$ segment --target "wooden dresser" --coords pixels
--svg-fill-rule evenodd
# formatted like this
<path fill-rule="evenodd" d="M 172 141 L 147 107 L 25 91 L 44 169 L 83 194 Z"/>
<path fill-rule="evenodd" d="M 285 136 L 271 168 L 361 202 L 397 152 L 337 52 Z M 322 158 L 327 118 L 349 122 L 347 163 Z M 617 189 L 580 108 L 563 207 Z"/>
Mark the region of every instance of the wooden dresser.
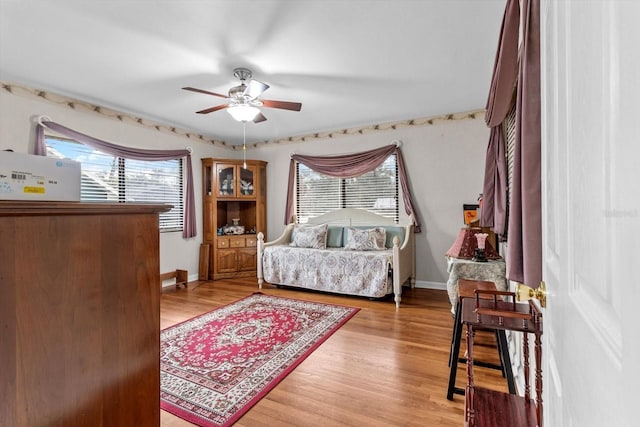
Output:
<path fill-rule="evenodd" d="M 0 202 L 0 379 L 0 424 L 19 427 L 58 426 L 160 426 L 159 392 L 159 246 L 158 213 L 170 209 L 167 205 L 98 204 L 43 202 Z"/>

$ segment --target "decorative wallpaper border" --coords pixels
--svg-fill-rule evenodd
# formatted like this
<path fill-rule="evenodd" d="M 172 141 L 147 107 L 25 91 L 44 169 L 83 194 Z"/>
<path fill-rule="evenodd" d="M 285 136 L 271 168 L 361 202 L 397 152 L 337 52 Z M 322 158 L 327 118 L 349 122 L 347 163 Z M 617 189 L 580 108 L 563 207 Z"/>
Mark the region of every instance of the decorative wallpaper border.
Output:
<path fill-rule="evenodd" d="M 242 150 L 242 145 L 232 145 L 223 140 L 213 138 L 178 128 L 174 126 L 166 125 L 86 102 L 77 100 L 50 92 L 16 84 L 0 81 L 0 88 L 7 93 L 17 96 L 48 102 L 66 107 L 74 110 L 86 112 L 119 121 L 137 125 L 160 132 L 172 134 L 200 142 L 217 146 L 235 151 Z M 365 134 L 372 132 L 392 130 L 414 126 L 429 126 L 443 121 L 474 119 L 484 116 L 485 109 L 478 109 L 473 111 L 422 118 L 411 119 L 361 127 L 314 133 L 271 140 L 266 140 L 248 144 L 246 149 L 258 148 L 270 144 L 281 144 L 307 142 L 319 139 L 332 138 L 347 135 Z"/>
<path fill-rule="evenodd" d="M 406 127 L 419 126 L 426 126 L 433 125 L 440 122 L 473 119 L 484 117 L 485 109 L 480 109 L 471 111 L 422 118 L 410 119 L 388 123 L 371 125 L 363 127 L 350 128 L 325 132 L 321 132 L 298 136 L 294 136 L 290 137 L 247 144 L 247 148 L 255 148 L 269 144 L 281 144 L 288 143 L 309 142 L 313 140 L 331 138 L 347 135 L 365 134 L 370 132 L 394 130 Z"/>

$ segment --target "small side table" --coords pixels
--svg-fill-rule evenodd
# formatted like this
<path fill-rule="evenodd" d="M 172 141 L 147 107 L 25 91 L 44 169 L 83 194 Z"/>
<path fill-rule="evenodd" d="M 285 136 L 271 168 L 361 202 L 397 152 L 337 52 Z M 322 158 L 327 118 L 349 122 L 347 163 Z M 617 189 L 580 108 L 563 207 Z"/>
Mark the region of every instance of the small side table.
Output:
<path fill-rule="evenodd" d="M 467 259 L 454 258 L 447 256 L 447 270 L 449 273 L 449 278 L 447 282 L 447 291 L 452 307 L 452 312 L 455 312 L 455 307 L 458 302 L 458 278 L 480 281 L 487 281 L 494 282 L 498 291 L 507 291 L 506 270 L 506 265 L 504 259 L 494 260 L 490 260 L 486 262 L 477 262 Z"/>
<path fill-rule="evenodd" d="M 532 301 L 527 304 L 515 303 L 515 293 L 485 291 L 476 293 L 476 299 L 464 298 L 461 305 L 462 321 L 467 327 L 467 386 L 465 392 L 465 425 L 469 427 L 509 427 L 513 426 L 530 427 L 542 426 L 543 415 L 542 386 L 542 344 L 541 337 L 543 332 L 542 313 Z M 474 378 L 474 334 L 477 329 L 507 331 L 505 330 L 523 332 L 522 349 L 524 372 L 524 396 L 508 394 L 476 386 Z M 530 359 L 529 334 L 534 335 L 535 391 L 531 388 L 532 376 L 530 370 L 533 363 Z M 494 297 L 492 301 L 482 299 L 481 295 Z M 507 293 L 511 302 L 501 300 Z"/>

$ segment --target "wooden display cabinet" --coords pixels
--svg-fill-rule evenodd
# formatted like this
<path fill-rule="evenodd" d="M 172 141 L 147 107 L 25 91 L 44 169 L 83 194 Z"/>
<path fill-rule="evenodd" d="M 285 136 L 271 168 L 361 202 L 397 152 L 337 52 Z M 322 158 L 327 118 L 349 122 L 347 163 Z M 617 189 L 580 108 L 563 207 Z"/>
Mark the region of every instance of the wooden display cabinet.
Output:
<path fill-rule="evenodd" d="M 245 169 L 242 160 L 203 158 L 202 162 L 203 168 L 203 243 L 210 245 L 208 278 L 212 280 L 237 277 L 249 277 L 256 274 L 257 260 L 257 232 L 266 232 L 266 162 L 254 160 L 247 160 Z M 233 224 L 235 218 L 246 231 L 242 234 L 225 234 L 224 228 Z"/>

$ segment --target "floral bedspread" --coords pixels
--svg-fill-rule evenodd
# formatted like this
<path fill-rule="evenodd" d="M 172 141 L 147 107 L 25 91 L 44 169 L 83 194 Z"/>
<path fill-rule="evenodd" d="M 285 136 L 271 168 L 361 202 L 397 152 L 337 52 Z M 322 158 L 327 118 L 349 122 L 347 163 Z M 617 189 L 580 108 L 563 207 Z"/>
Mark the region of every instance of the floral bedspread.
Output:
<path fill-rule="evenodd" d="M 345 250 L 341 248 L 313 249 L 280 245 L 265 247 L 263 255 L 263 270 L 264 280 L 270 283 L 338 293 L 371 297 L 375 298 L 382 297 L 392 292 L 392 282 L 389 272 L 393 257 L 392 250 L 366 251 Z"/>

